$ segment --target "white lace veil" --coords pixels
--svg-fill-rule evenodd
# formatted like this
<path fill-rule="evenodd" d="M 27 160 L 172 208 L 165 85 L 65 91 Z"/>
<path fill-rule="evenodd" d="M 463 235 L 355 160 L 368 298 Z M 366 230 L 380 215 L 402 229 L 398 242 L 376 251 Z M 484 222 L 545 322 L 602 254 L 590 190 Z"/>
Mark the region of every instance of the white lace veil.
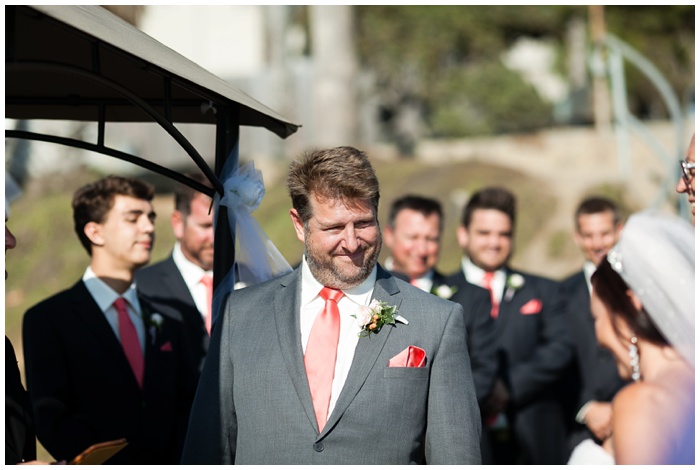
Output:
<path fill-rule="evenodd" d="M 695 296 L 694 239 L 694 228 L 687 222 L 677 217 L 652 211 L 645 211 L 631 216 L 623 229 L 620 239 L 608 254 L 608 261 L 640 299 L 644 307 L 659 330 L 668 341 L 689 364 L 694 367 L 695 357 L 694 349 L 695 329 L 694 300 Z"/>

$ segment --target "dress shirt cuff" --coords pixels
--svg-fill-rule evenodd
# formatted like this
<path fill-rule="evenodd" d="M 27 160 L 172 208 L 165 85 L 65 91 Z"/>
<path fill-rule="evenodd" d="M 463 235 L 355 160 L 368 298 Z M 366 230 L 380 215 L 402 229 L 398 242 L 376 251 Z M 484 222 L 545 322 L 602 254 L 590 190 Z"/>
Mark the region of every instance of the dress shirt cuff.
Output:
<path fill-rule="evenodd" d="M 585 425 L 586 423 L 586 415 L 591 405 L 592 405 L 592 401 L 588 401 L 582 406 L 576 415 L 575 420 L 579 423 Z"/>

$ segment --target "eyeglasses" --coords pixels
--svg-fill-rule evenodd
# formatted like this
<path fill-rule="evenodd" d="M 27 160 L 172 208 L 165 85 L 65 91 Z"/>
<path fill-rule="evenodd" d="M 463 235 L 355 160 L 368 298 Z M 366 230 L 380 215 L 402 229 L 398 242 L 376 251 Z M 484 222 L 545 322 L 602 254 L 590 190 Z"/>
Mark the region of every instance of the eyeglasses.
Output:
<path fill-rule="evenodd" d="M 695 173 L 695 162 L 688 162 L 684 160 L 680 160 L 680 164 L 682 173 L 682 177 L 687 187 L 690 187 L 690 182 L 694 179 Z"/>

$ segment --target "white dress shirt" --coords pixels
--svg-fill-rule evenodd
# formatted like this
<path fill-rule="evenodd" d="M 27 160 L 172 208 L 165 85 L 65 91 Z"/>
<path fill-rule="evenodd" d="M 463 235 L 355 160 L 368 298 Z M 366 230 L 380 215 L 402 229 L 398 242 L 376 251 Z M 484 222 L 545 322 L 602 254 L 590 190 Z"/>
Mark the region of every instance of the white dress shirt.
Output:
<path fill-rule="evenodd" d="M 213 277 L 213 271 L 206 271 L 186 258 L 182 251 L 180 243 L 176 242 L 174 247 L 172 256 L 174 262 L 181 274 L 188 288 L 196 306 L 203 318 L 205 319 L 208 311 L 207 298 L 207 291 L 206 287 L 201 281 L 205 273 Z"/>
<path fill-rule="evenodd" d="M 433 282 L 434 270 L 431 269 L 425 273 L 422 277 L 413 279 L 409 279 L 410 283 L 415 286 L 426 292 L 430 293 L 433 286 Z M 387 257 L 382 266 L 389 271 L 393 271 L 394 267 L 393 266 L 394 262 L 392 256 Z"/>
<path fill-rule="evenodd" d="M 344 295 L 338 303 L 340 315 L 340 331 L 331 396 L 328 413 L 329 418 L 334 408 L 335 404 L 347 378 L 352 362 L 361 329 L 356 319 L 352 317 L 360 306 L 368 306 L 371 300 L 377 273 L 376 265 L 369 277 L 358 286 L 344 291 Z M 319 295 L 324 286 L 317 281 L 312 274 L 304 257 L 302 261 L 301 274 L 301 296 L 300 323 L 302 348 L 305 354 L 306 348 L 311 330 L 317 315 L 323 310 L 325 302 Z"/>
<path fill-rule="evenodd" d="M 465 277 L 467 281 L 478 286 L 485 288 L 483 280 L 484 279 L 485 271 L 476 265 L 467 257 L 462 257 L 462 269 L 465 274 Z M 494 272 L 494 276 L 491 283 L 491 288 L 493 292 L 493 296 L 498 302 L 500 304 L 504 292 L 506 281 L 506 272 L 505 268 L 501 268 Z"/>
<path fill-rule="evenodd" d="M 89 265 L 84 274 L 82 279 L 87 289 L 98 305 L 118 339 L 121 341 L 119 334 L 119 325 L 118 314 L 113 304 L 117 298 L 122 297 L 126 300 L 128 314 L 136 330 L 139 342 L 142 352 L 144 351 L 146 330 L 138 298 L 135 281 L 133 282 L 125 292 L 121 295 L 115 291 L 103 281 L 97 277 Z"/>
<path fill-rule="evenodd" d="M 583 270 L 585 277 L 588 289 L 589 294 L 590 294 L 592 290 L 591 279 L 592 276 L 596 269 L 597 269 L 595 265 L 590 261 L 585 261 L 583 266 Z"/>

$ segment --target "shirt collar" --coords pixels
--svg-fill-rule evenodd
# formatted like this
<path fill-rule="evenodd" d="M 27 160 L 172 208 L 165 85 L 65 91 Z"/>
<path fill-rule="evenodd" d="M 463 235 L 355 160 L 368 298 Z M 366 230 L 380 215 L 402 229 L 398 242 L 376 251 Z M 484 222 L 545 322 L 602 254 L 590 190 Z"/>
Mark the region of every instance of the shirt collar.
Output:
<path fill-rule="evenodd" d="M 591 261 L 587 260 L 586 259 L 583 266 L 583 270 L 588 288 L 589 292 L 591 291 L 591 277 L 595 271 L 596 267 Z"/>
<path fill-rule="evenodd" d="M 199 266 L 187 259 L 182 251 L 181 244 L 176 242 L 173 249 L 172 256 L 174 262 L 181 274 L 187 286 L 191 288 L 201 282 L 203 276 L 206 274 L 212 275 L 212 271 L 206 271 Z"/>
<path fill-rule="evenodd" d="M 482 282 L 485 272 L 483 269 L 475 265 L 468 257 L 464 256 L 462 259 L 462 267 L 467 281 L 473 284 L 482 285 Z M 500 278 L 505 279 L 506 273 L 506 269 L 503 267 L 494 272 L 494 278 Z"/>
<path fill-rule="evenodd" d="M 138 300 L 138 295 L 135 280 L 124 293 L 120 294 L 115 291 L 97 276 L 92 269 L 88 266 L 82 279 L 89 292 L 96 302 L 103 313 L 109 309 L 117 298 L 122 297 L 126 300 L 135 312 L 140 313 L 140 308 Z"/>
<path fill-rule="evenodd" d="M 376 280 L 377 274 L 377 267 L 376 264 L 368 277 L 360 285 L 347 289 L 343 289 L 343 292 L 347 298 L 359 305 L 369 305 Z M 302 259 L 301 276 L 302 285 L 301 296 L 301 306 L 305 305 L 316 299 L 324 286 L 315 279 L 308 266 L 305 254 Z"/>

